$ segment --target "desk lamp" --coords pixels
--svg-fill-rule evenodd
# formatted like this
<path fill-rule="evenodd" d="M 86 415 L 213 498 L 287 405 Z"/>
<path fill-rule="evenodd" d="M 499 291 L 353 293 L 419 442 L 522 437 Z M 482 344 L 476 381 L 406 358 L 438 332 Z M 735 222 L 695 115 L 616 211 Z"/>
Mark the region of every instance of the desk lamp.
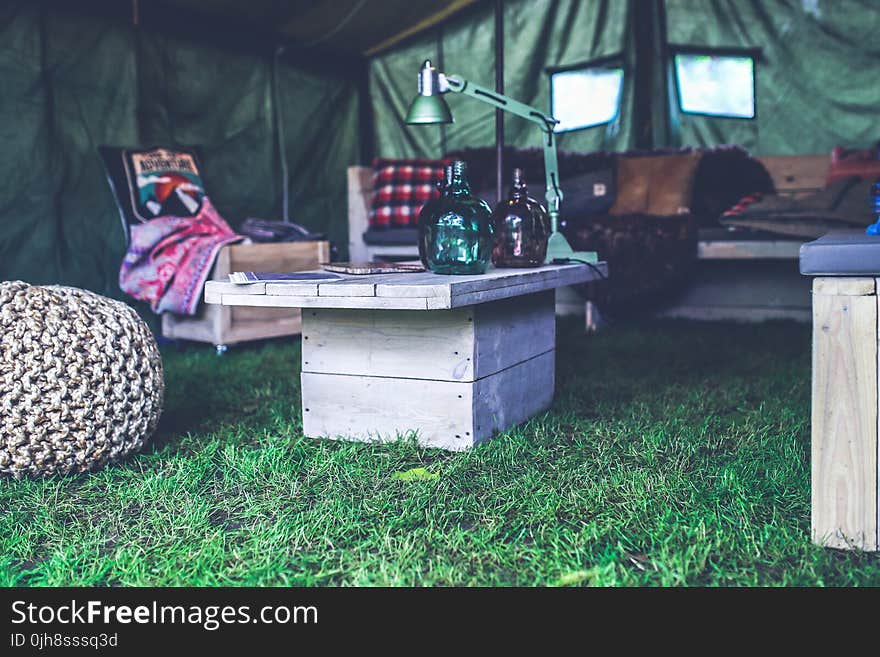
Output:
<path fill-rule="evenodd" d="M 575 252 L 558 228 L 560 203 L 563 197 L 559 182 L 556 145 L 554 127 L 558 122 L 555 118 L 525 104 L 453 75 L 448 76 L 437 71 L 430 60 L 425 60 L 418 77 L 418 94 L 410 107 L 405 120 L 409 124 L 420 125 L 447 124 L 453 122 L 452 112 L 441 95 L 451 91 L 469 96 L 537 124 L 542 131 L 546 182 L 546 200 L 551 223 L 551 231 L 545 263 L 563 260 L 571 260 L 594 263 L 598 260 L 596 252 Z"/>

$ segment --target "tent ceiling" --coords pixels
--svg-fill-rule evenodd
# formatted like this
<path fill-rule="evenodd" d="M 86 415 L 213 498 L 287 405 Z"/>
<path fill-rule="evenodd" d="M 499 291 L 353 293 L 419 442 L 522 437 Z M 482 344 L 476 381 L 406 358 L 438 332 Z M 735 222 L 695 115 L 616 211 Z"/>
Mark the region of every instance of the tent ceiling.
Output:
<path fill-rule="evenodd" d="M 433 26 L 479 0 L 249 0 L 166 0 L 164 4 L 175 6 L 197 13 L 216 15 L 240 23 L 247 23 L 266 31 L 274 32 L 302 47 L 320 46 L 322 50 L 341 52 L 349 54 L 373 54 L 393 45 L 406 37 Z"/>

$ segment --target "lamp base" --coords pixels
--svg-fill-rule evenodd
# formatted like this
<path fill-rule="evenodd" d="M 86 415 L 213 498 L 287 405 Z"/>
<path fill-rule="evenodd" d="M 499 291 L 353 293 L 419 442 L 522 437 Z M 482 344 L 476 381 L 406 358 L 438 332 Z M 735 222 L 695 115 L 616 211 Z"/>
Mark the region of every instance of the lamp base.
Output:
<path fill-rule="evenodd" d="M 547 253 L 545 260 L 545 264 L 553 263 L 556 260 L 572 260 L 587 263 L 594 263 L 598 262 L 598 258 L 597 253 L 593 251 L 587 252 L 578 252 L 574 251 L 563 234 L 560 232 L 555 232 L 551 234 L 548 244 Z"/>

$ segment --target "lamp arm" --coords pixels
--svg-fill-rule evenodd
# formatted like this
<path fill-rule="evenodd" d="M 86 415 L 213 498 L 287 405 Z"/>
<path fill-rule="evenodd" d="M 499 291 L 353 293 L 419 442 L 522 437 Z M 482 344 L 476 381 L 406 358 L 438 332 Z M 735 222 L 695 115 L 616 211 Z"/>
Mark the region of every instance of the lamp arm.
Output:
<path fill-rule="evenodd" d="M 441 93 L 450 91 L 466 95 L 537 124 L 543 133 L 542 143 L 543 147 L 546 184 L 545 196 L 551 221 L 551 230 L 556 234 L 558 227 L 559 209 L 563 196 L 559 183 L 558 164 L 554 126 L 559 122 L 551 116 L 523 103 L 491 90 L 458 77 L 441 75 L 440 84 Z"/>

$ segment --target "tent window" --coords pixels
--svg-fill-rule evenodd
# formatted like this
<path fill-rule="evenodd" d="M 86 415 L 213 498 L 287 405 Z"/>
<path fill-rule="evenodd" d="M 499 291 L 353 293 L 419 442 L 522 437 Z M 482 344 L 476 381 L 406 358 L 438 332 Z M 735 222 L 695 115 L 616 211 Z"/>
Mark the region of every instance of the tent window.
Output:
<path fill-rule="evenodd" d="M 608 123 L 614 120 L 618 114 L 623 80 L 623 71 L 621 67 L 596 65 L 551 73 L 551 111 L 554 117 L 560 121 L 555 128 L 556 132 L 572 131 Z"/>
<path fill-rule="evenodd" d="M 747 55 L 727 55 L 678 53 L 674 57 L 675 70 L 680 106 L 682 112 L 723 117 L 750 119 L 755 118 L 755 101 L 754 58 Z"/>

